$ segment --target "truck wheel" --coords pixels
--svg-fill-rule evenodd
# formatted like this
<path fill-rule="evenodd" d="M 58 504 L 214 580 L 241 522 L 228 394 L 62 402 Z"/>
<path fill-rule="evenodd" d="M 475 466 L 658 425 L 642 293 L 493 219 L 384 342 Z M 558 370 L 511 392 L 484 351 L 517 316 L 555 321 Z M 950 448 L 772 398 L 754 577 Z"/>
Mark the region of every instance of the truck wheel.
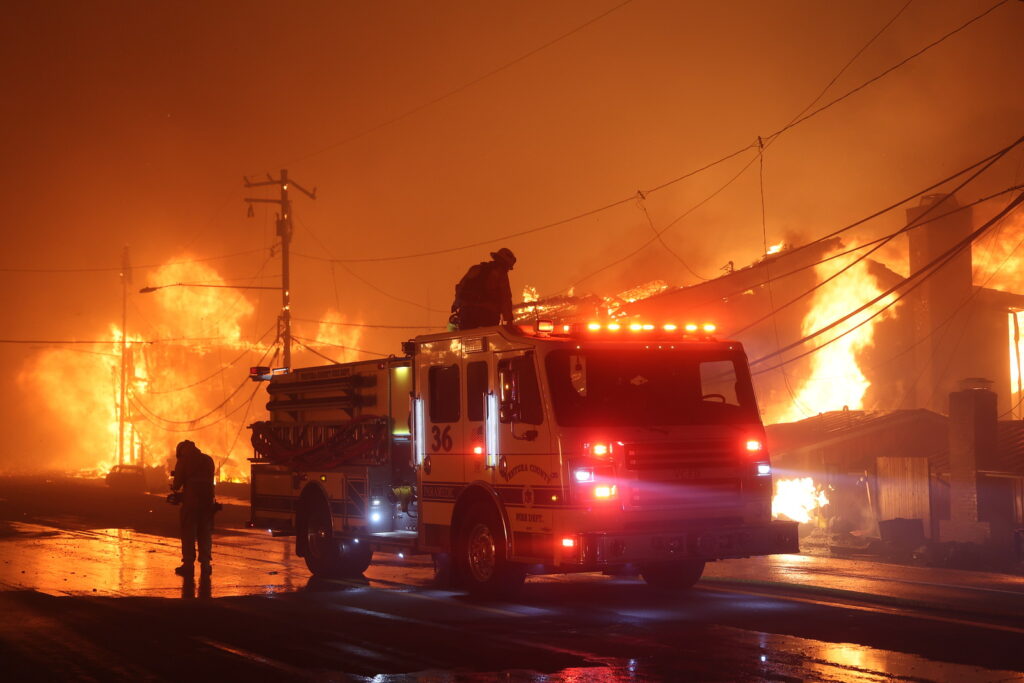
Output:
<path fill-rule="evenodd" d="M 690 588 L 700 579 L 706 562 L 698 560 L 682 560 L 669 562 L 655 563 L 643 566 L 640 573 L 644 580 L 651 586 L 664 589 L 681 590 Z"/>
<path fill-rule="evenodd" d="M 496 510 L 492 506 L 479 504 L 469 510 L 461 527 L 458 540 L 457 559 L 459 578 L 466 589 L 471 595 L 488 598 L 511 597 L 522 587 L 525 579 L 525 569 L 507 560 L 505 534 Z"/>
<path fill-rule="evenodd" d="M 304 522 L 299 530 L 306 542 L 304 558 L 307 566 L 314 576 L 326 578 L 351 578 L 360 576 L 367 568 L 371 562 L 373 553 L 369 543 L 355 539 L 338 539 L 333 537 L 329 509 L 324 500 L 311 497 L 304 502 Z"/>

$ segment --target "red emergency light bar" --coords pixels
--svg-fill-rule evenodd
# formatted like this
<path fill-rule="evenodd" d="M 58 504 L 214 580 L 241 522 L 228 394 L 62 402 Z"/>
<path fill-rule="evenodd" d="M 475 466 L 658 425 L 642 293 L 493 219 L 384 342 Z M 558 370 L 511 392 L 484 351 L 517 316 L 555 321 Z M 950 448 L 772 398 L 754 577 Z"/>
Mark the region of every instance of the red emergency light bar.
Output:
<path fill-rule="evenodd" d="M 556 326 L 547 321 L 541 321 L 552 336 L 573 337 L 599 337 L 605 339 L 639 339 L 655 337 L 682 338 L 688 336 L 697 336 L 701 338 L 708 338 L 717 330 L 717 326 L 712 322 L 679 324 L 672 322 L 658 324 L 647 322 L 596 322 L 564 324 Z"/>

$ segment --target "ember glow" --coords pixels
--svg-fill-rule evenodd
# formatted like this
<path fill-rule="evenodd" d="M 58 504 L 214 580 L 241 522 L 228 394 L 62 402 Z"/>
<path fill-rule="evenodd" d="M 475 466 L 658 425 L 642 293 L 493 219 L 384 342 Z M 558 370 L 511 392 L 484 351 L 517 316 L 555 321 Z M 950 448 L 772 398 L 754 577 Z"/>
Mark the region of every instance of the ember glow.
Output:
<path fill-rule="evenodd" d="M 879 322 L 896 314 L 898 306 L 891 307 L 859 327 L 855 327 L 892 301 L 895 295 L 891 295 L 816 339 L 820 344 L 852 330 L 810 356 L 807 377 L 795 387 L 794 401 L 777 415 L 770 415 L 770 422 L 784 422 L 798 420 L 817 413 L 846 408 L 863 409 L 863 398 L 870 384 L 858 365 L 858 353 L 873 344 L 874 331 Z M 875 278 L 869 273 L 866 262 L 862 261 L 815 291 L 812 297 L 809 311 L 803 320 L 802 333 L 807 335 L 843 317 L 882 292 Z M 818 264 L 814 270 L 820 283 L 856 259 L 857 254 L 853 253 Z M 840 247 L 833 254 L 848 248 Z"/>
<path fill-rule="evenodd" d="M 772 517 L 778 519 L 784 519 L 804 523 L 810 522 L 815 511 L 828 504 L 829 500 L 822 487 L 816 484 L 810 476 L 801 478 L 781 479 L 775 480 L 775 490 L 772 502 Z"/>

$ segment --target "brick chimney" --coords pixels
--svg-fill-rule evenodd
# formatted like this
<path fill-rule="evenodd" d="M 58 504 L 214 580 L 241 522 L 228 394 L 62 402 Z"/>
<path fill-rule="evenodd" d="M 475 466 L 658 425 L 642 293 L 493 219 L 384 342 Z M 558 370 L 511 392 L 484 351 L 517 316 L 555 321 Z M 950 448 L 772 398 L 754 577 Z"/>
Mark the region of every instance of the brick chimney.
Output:
<path fill-rule="evenodd" d="M 958 344 L 961 336 L 955 332 L 969 327 L 969 309 L 966 305 L 973 291 L 971 249 L 967 248 L 940 268 L 929 270 L 923 283 L 907 297 L 907 310 L 911 313 L 915 343 L 914 370 L 914 396 L 908 396 L 909 408 L 924 408 L 942 413 L 946 407 L 944 397 L 956 389 L 955 378 L 982 372 Z M 972 213 L 967 209 L 951 213 L 960 206 L 953 195 L 933 194 L 922 197 L 918 205 L 907 210 L 907 225 L 923 223 L 909 232 L 910 273 L 915 275 L 971 233 Z"/>
<path fill-rule="evenodd" d="M 992 382 L 984 379 L 973 378 L 960 381 L 961 390 L 949 394 L 950 515 L 950 520 L 940 520 L 940 541 L 950 541 L 984 543 L 990 539 L 990 523 L 978 521 L 978 470 L 990 469 L 996 454 L 997 420 L 997 395 L 990 389 Z"/>

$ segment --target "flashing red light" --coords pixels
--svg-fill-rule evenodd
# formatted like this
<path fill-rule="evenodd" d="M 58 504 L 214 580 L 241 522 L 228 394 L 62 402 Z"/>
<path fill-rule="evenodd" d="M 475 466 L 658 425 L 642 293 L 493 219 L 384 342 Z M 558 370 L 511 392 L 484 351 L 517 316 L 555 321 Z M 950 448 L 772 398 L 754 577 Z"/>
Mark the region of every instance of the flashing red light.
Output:
<path fill-rule="evenodd" d="M 756 439 L 748 439 L 745 444 L 747 452 L 759 452 L 763 450 L 763 445 L 761 441 Z"/>
<path fill-rule="evenodd" d="M 600 323 L 596 322 L 591 322 L 587 324 L 587 329 L 591 331 L 600 331 L 602 327 Z"/>
<path fill-rule="evenodd" d="M 483 446 L 478 445 L 473 447 L 473 452 L 474 454 L 479 455 L 483 454 L 484 450 Z"/>
<path fill-rule="evenodd" d="M 574 548 L 576 544 L 576 540 L 572 537 L 563 537 L 561 540 L 561 546 L 568 549 L 570 548 Z"/>
<path fill-rule="evenodd" d="M 716 331 L 717 327 L 714 323 L 704 323 L 702 327 L 703 331 L 708 334 L 712 334 Z"/>
<path fill-rule="evenodd" d="M 614 331 L 612 332 L 618 331 L 621 329 L 621 325 L 618 323 L 609 323 L 605 328 L 609 331 Z"/>
<path fill-rule="evenodd" d="M 695 332 L 698 330 L 698 326 L 693 323 L 689 323 L 685 325 L 685 331 L 690 332 Z"/>
<path fill-rule="evenodd" d="M 617 485 L 599 485 L 594 487 L 594 497 L 597 498 L 607 499 L 615 497 L 617 493 Z"/>

